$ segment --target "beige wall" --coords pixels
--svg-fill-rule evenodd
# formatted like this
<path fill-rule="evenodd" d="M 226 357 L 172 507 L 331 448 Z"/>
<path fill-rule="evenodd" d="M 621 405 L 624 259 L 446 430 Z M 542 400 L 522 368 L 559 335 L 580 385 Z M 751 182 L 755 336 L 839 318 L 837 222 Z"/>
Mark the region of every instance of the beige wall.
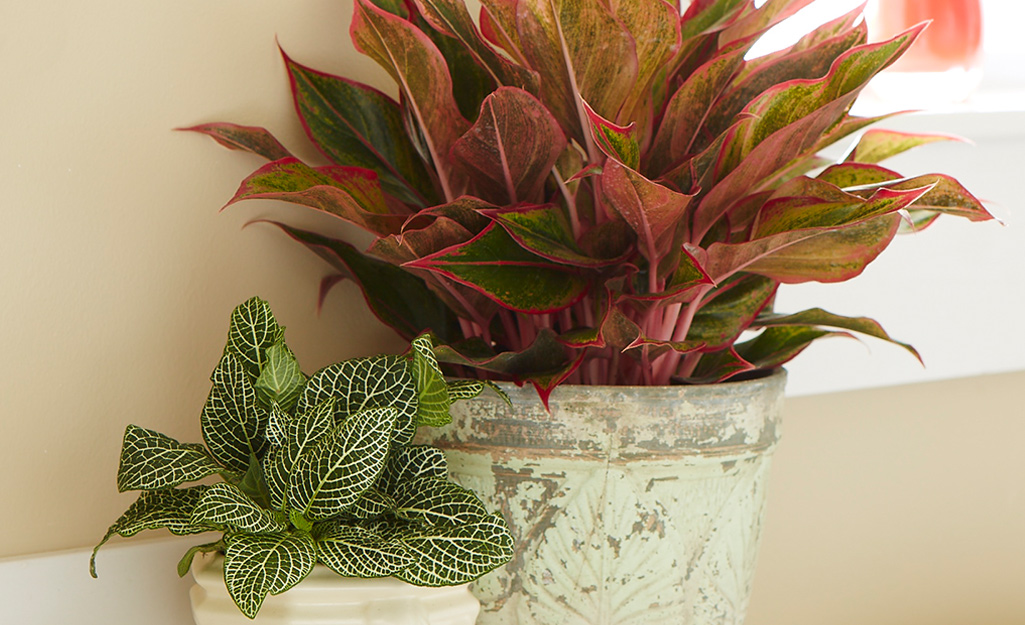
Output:
<path fill-rule="evenodd" d="M 180 0 L 153 2 L 94 0 L 84 3 L 43 0 L 36 2 L 4 2 L 0 12 L 0 283 L 0 494 L 3 512 L 0 557 L 92 544 L 133 498 L 114 491 L 120 437 L 128 420 L 189 440 L 198 440 L 198 418 L 224 338 L 231 307 L 256 293 L 270 300 L 305 368 L 314 369 L 342 357 L 400 347 L 390 332 L 374 321 L 351 284 L 333 292 L 321 317 L 314 313 L 319 277 L 326 272 L 320 261 L 265 227 L 240 228 L 251 217 L 302 214 L 302 209 L 253 204 L 217 214 L 243 177 L 261 162 L 254 157 L 228 152 L 203 136 L 173 132 L 172 128 L 219 120 L 268 125 L 287 144 L 312 157 L 295 122 L 275 35 L 296 59 L 370 80 L 381 78 L 374 66 L 354 65 L 346 34 L 351 3 L 333 0 Z"/>
<path fill-rule="evenodd" d="M 346 35 L 351 2 L 334 0 L 181 0 L 166 2 L 102 0 L 80 3 L 42 0 L 5 4 L 0 12 L 0 172 L 4 224 L 0 230 L 0 500 L 4 501 L 0 557 L 91 545 L 133 498 L 113 489 L 121 435 L 128 420 L 189 440 L 198 440 L 197 418 L 233 305 L 256 293 L 270 300 L 308 371 L 342 357 L 400 347 L 394 337 L 371 318 L 354 288 L 337 289 L 320 318 L 314 312 L 318 278 L 325 272 L 319 261 L 265 228 L 239 229 L 250 217 L 303 214 L 297 209 L 255 204 L 216 213 L 257 159 L 227 152 L 202 137 L 172 132 L 171 128 L 220 119 L 268 126 L 301 155 L 310 155 L 292 118 L 275 35 L 297 60 L 384 86 L 383 74 L 352 53 Z M 1022 623 L 1025 615 L 1019 591 L 1025 578 L 1025 466 L 1022 462 L 1024 373 L 791 400 L 783 445 L 779 453 L 751 625 Z M 988 609 L 988 618 L 969 618 L 967 610 Z"/>
<path fill-rule="evenodd" d="M 1025 622 L 1025 431 L 1025 372 L 950 381 L 787 399 L 783 436 L 770 477 L 768 516 L 747 625 L 1018 625 Z"/>

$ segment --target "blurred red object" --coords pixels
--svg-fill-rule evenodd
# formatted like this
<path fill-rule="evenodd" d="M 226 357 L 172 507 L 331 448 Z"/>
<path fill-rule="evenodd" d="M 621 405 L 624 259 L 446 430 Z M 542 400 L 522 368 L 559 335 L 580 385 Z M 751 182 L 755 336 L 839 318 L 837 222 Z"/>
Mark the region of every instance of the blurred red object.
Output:
<path fill-rule="evenodd" d="M 982 48 L 982 18 L 979 0 L 879 0 L 876 7 L 874 38 L 887 38 L 923 21 L 932 21 L 914 46 L 891 67 L 891 71 L 910 72 L 923 72 L 944 71 L 955 67 L 970 68 L 980 64 Z"/>

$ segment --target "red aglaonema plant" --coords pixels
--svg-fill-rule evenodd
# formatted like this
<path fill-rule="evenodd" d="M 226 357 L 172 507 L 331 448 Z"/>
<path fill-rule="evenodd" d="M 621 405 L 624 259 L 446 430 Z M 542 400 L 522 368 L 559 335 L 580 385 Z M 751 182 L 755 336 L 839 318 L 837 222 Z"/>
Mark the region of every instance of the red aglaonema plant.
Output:
<path fill-rule="evenodd" d="M 902 228 L 921 229 L 943 212 L 981 221 L 992 218 L 980 202 L 952 178 L 938 173 L 909 179 L 876 164 L 887 156 L 946 137 L 864 129 L 880 119 L 848 114 L 864 84 L 908 49 L 924 25 L 883 42 L 869 43 L 860 9 L 821 26 L 787 49 L 754 59 L 745 56 L 761 35 L 811 0 L 695 0 L 682 11 L 661 0 L 485 0 L 476 23 L 461 0 L 356 0 L 350 35 L 357 49 L 383 66 L 398 84 L 398 101 L 366 85 L 310 69 L 285 56 L 295 104 L 306 133 L 331 164 L 316 167 L 298 160 L 264 129 L 221 123 L 195 127 L 228 147 L 252 152 L 271 160 L 245 180 L 232 201 L 275 198 L 311 207 L 361 227 L 375 237 L 365 252 L 327 235 L 272 222 L 327 261 L 338 273 L 322 282 L 321 296 L 340 279 L 356 281 L 377 317 L 407 339 L 432 331 L 440 360 L 486 376 L 533 382 L 543 397 L 563 381 L 591 384 L 715 383 L 744 372 L 778 367 L 820 337 L 855 332 L 892 341 L 876 322 L 813 309 L 788 315 L 772 311 L 780 283 L 840 282 L 860 274 Z M 825 147 L 860 131 L 860 139 L 842 162 L 831 164 L 817 154 Z"/>

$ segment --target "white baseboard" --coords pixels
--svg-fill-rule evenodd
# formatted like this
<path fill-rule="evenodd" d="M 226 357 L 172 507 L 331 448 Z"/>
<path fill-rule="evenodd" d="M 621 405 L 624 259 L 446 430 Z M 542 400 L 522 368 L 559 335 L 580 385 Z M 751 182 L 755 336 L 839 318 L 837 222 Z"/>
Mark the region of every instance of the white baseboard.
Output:
<path fill-rule="evenodd" d="M 176 573 L 176 565 L 181 556 L 195 540 L 187 537 L 118 542 L 116 537 L 101 550 L 97 559 L 98 580 L 89 576 L 90 549 L 65 551 L 17 558 L 0 559 L 0 623 L 26 625 L 187 625 L 193 624 L 187 590 L 192 586 L 191 576 L 181 580 Z"/>

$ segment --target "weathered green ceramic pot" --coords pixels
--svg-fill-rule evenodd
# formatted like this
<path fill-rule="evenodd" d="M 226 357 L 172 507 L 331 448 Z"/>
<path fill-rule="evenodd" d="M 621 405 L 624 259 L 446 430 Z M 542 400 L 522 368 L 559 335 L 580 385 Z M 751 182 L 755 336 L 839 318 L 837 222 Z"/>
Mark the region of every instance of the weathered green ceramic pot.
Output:
<path fill-rule="evenodd" d="M 483 603 L 478 625 L 721 625 L 742 623 L 748 603 L 765 506 L 765 493 L 771 454 L 779 438 L 785 373 L 781 371 L 759 379 L 704 386 L 630 387 L 561 386 L 552 394 L 548 413 L 531 387 L 502 386 L 513 402 L 510 408 L 493 393 L 453 406 L 454 424 L 422 432 L 422 439 L 446 450 L 453 479 L 476 491 L 508 520 L 517 544 L 513 561 L 475 584 L 474 593 Z"/>

